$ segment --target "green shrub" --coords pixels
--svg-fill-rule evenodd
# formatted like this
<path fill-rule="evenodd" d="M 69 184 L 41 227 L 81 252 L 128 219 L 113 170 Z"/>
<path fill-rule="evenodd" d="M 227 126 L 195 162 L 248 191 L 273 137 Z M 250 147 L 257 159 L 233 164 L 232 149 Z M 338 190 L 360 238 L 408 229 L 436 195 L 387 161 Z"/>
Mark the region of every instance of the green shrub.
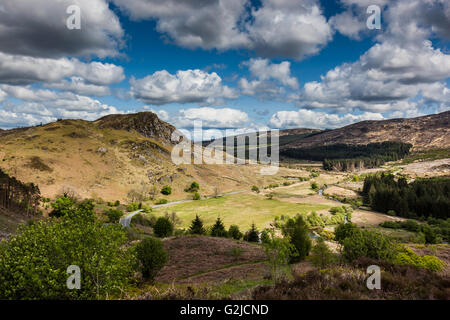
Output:
<path fill-rule="evenodd" d="M 316 267 L 324 268 L 334 263 L 336 259 L 334 255 L 328 247 L 325 242 L 322 238 L 318 238 L 316 245 L 311 249 L 311 251 L 312 255 L 311 255 L 310 259 L 313 265 L 318 266 Z"/>
<path fill-rule="evenodd" d="M 295 258 L 298 254 L 298 253 L 294 245 L 290 242 L 288 238 L 280 238 L 274 237 L 272 232 L 269 238 L 264 244 L 264 250 L 267 257 L 267 264 L 269 265 L 271 278 L 275 283 L 279 283 L 280 281 L 285 279 L 287 274 L 289 273 L 289 262 Z"/>
<path fill-rule="evenodd" d="M 215 223 L 211 229 L 211 236 L 216 237 L 227 237 L 227 232 L 221 219 L 218 217 Z"/>
<path fill-rule="evenodd" d="M 172 193 L 172 189 L 171 186 L 167 185 L 165 186 L 161 189 L 161 193 L 164 195 L 170 195 Z"/>
<path fill-rule="evenodd" d="M 335 230 L 335 240 L 341 244 L 343 243 L 343 240 L 347 238 L 352 236 L 355 231 L 359 230 L 357 226 L 349 222 L 350 223 L 342 224 L 338 225 Z"/>
<path fill-rule="evenodd" d="M 244 236 L 244 240 L 250 242 L 259 242 L 259 232 L 254 223 L 253 223 L 250 230 L 248 230 Z"/>
<path fill-rule="evenodd" d="M 200 200 L 201 199 L 201 195 L 197 192 L 195 192 L 193 196 L 193 200 Z"/>
<path fill-rule="evenodd" d="M 118 200 L 116 200 L 114 204 L 115 207 L 118 207 L 120 205 L 120 201 Z"/>
<path fill-rule="evenodd" d="M 295 247 L 299 255 L 292 257 L 291 262 L 297 262 L 305 259 L 305 257 L 309 255 L 309 253 L 311 246 L 311 241 L 309 237 L 309 231 L 306 223 L 303 219 L 301 215 L 298 215 L 294 218 L 289 218 L 281 228 L 282 232 L 285 237 L 289 237 L 290 241 Z"/>
<path fill-rule="evenodd" d="M 79 213 L 73 218 L 65 216 L 57 220 L 53 219 L 37 221 L 31 225 L 19 227 L 18 235 L 0 244 L 0 299 L 95 299 L 104 299 L 114 294 L 121 294 L 120 289 L 128 286 L 136 265 L 136 260 L 133 249 L 125 246 L 127 239 L 125 231 L 118 225 L 108 225 L 88 219 L 83 218 L 87 213 Z M 81 273 L 81 290 L 68 290 L 66 284 L 68 277 L 67 268 L 72 265 L 79 266 Z"/>
<path fill-rule="evenodd" d="M 195 192 L 199 191 L 200 188 L 198 183 L 194 181 L 194 183 L 193 181 L 189 187 L 185 189 L 185 192 Z"/>
<path fill-rule="evenodd" d="M 157 218 L 153 215 L 145 215 L 141 213 L 138 214 L 133 216 L 132 219 L 131 223 L 133 224 L 137 224 L 143 226 L 147 226 L 152 227 L 156 224 Z"/>
<path fill-rule="evenodd" d="M 53 203 L 50 204 L 53 209 L 48 216 L 53 217 L 60 217 L 68 215 L 72 215 L 76 212 L 77 204 L 76 206 L 76 202 L 73 198 L 66 196 L 64 196 L 59 198 Z"/>
<path fill-rule="evenodd" d="M 312 182 L 310 185 L 312 190 L 318 190 L 319 188 L 317 183 L 316 182 Z"/>
<path fill-rule="evenodd" d="M 251 191 L 258 193 L 260 192 L 260 190 L 258 186 L 254 185 L 253 185 L 251 189 Z"/>
<path fill-rule="evenodd" d="M 159 199 L 156 201 L 156 203 L 157 205 L 162 204 L 167 204 L 168 202 L 168 200 L 163 198 Z"/>
<path fill-rule="evenodd" d="M 110 209 L 106 211 L 106 214 L 108 218 L 110 223 L 118 223 L 120 219 L 123 215 L 123 212 L 120 210 L 114 209 Z"/>
<path fill-rule="evenodd" d="M 156 221 L 156 222 L 153 228 L 154 230 L 154 234 L 158 237 L 162 237 L 160 238 L 171 236 L 173 233 L 174 227 L 172 223 L 168 218 L 164 217 L 159 217 Z"/>
<path fill-rule="evenodd" d="M 271 242 L 270 231 L 269 229 L 264 229 L 261 233 L 260 237 L 261 243 L 263 243 L 264 244 L 269 242 L 270 240 Z"/>
<path fill-rule="evenodd" d="M 159 239 L 153 238 L 146 238 L 141 241 L 136 247 L 136 254 L 140 264 L 142 274 L 145 279 L 153 280 L 166 263 L 168 259 L 167 253 L 164 249 L 163 244 Z"/>
<path fill-rule="evenodd" d="M 199 217 L 197 214 L 196 217 L 191 223 L 191 225 L 188 231 L 189 231 L 190 234 L 193 234 L 204 235 L 206 232 L 203 226 L 203 222 Z"/>
<path fill-rule="evenodd" d="M 238 226 L 236 225 L 231 225 L 229 228 L 228 233 L 229 237 L 234 238 L 232 239 L 238 240 L 242 238 L 243 236 L 243 235 L 240 231 Z"/>
<path fill-rule="evenodd" d="M 378 260 L 391 261 L 395 255 L 395 245 L 387 237 L 377 232 L 357 229 L 350 236 L 345 238 L 342 242 L 343 246 L 343 256 L 346 260 L 351 261 L 361 257 L 365 257 Z"/>
<path fill-rule="evenodd" d="M 140 209 L 139 206 L 139 204 L 134 202 L 133 202 L 129 204 L 128 203 L 127 210 L 129 212 L 131 212 L 136 211 Z"/>
<path fill-rule="evenodd" d="M 340 206 L 342 207 L 333 207 L 329 209 L 329 212 L 333 215 L 339 214 L 339 213 L 343 214 L 346 213 L 345 206 Z"/>
<path fill-rule="evenodd" d="M 394 261 L 395 264 L 404 265 L 412 265 L 421 268 L 427 269 L 433 271 L 441 271 L 445 264 L 443 261 L 436 257 L 432 256 L 422 256 L 415 253 L 412 249 L 403 246 L 398 249 L 398 251 Z"/>

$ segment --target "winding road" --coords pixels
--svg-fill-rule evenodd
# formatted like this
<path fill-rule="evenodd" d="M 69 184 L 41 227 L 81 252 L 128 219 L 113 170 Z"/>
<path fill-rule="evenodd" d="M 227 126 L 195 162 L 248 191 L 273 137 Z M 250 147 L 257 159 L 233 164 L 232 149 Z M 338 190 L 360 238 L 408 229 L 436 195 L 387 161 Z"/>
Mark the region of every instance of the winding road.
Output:
<path fill-rule="evenodd" d="M 130 227 L 132 217 L 139 213 L 143 211 L 143 209 L 132 212 L 119 220 L 119 224 L 120 224 L 124 227 Z M 165 204 L 155 205 L 150 208 L 156 208 L 172 206 L 178 204 L 195 201 L 196 200 L 192 200 L 186 199 L 188 200 L 181 200 L 170 202 Z M 242 193 L 249 192 L 248 190 L 242 190 L 240 191 L 236 191 L 222 194 L 217 196 L 217 197 Z M 215 196 L 208 196 L 210 197 L 205 197 L 205 199 L 215 198 L 213 197 Z"/>

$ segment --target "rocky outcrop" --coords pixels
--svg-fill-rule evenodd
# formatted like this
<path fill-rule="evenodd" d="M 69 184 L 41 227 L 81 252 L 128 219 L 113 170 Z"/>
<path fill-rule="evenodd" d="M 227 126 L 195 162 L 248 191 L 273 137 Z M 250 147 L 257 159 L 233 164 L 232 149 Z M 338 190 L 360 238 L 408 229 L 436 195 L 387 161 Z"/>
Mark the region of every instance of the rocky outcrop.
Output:
<path fill-rule="evenodd" d="M 141 113 L 123 115 L 119 114 L 109 115 L 99 119 L 100 120 L 95 121 L 99 128 L 110 128 L 118 130 L 123 130 L 130 131 L 134 130 L 144 136 L 161 142 L 165 144 L 172 144 L 171 137 L 172 133 L 176 130 L 175 127 L 159 119 L 157 115 L 151 112 L 139 112 Z"/>

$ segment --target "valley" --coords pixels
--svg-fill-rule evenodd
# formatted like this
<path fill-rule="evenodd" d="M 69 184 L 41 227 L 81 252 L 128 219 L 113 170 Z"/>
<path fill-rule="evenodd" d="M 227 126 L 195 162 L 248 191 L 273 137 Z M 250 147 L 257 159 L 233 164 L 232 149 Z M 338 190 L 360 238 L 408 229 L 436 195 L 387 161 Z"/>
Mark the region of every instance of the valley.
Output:
<path fill-rule="evenodd" d="M 430 137 L 433 142 L 428 150 L 420 141 L 402 158 L 371 168 L 336 170 L 325 169 L 322 162 L 300 159 L 282 159 L 276 175 L 262 176 L 260 164 L 222 165 L 192 164 L 175 165 L 171 160 L 172 143 L 170 137 L 175 128 L 151 113 L 136 114 L 108 116 L 97 121 L 63 120 L 41 126 L 0 131 L 0 168 L 5 174 L 5 180 L 0 180 L 4 196 L 9 197 L 6 186 L 13 177 L 26 187 L 31 183 L 39 187 L 41 203 L 37 209 L 26 214 L 20 210 L 29 199 L 25 194 L 17 208 L 0 208 L 0 235 L 6 248 L 9 240 L 24 237 L 23 228 L 33 237 L 34 227 L 42 233 L 51 232 L 65 248 L 65 229 L 44 231 L 55 225 L 73 224 L 81 229 L 98 228 L 96 232 L 105 232 L 110 227 L 111 243 L 116 243 L 117 251 L 113 255 L 121 258 L 124 248 L 138 248 L 147 242 L 157 241 L 167 260 L 149 277 L 142 271 L 130 271 L 132 258 L 118 262 L 127 276 L 121 280 L 121 291 L 110 290 L 105 279 L 101 299 L 249 299 L 276 298 L 283 286 L 294 288 L 288 299 L 371 298 L 406 298 L 417 299 L 447 297 L 448 291 L 444 284 L 449 275 L 448 217 L 431 217 L 413 216 L 410 211 L 374 210 L 377 194 L 385 191 L 370 189 L 370 197 L 364 194 L 367 181 L 377 178 L 404 181 L 411 186 L 417 181 L 436 178 L 444 187 L 437 199 L 424 199 L 436 205 L 447 206 L 450 160 L 448 153 L 448 134 L 441 139 Z M 410 293 L 405 285 L 398 283 L 395 293 L 388 291 L 378 294 L 365 290 L 359 281 L 368 262 L 386 266 L 387 277 L 395 277 L 405 268 L 416 268 L 418 280 L 412 286 L 430 283 L 422 293 Z M 363 235 L 369 237 L 391 253 L 384 258 L 368 254 L 348 259 L 350 244 L 339 238 L 339 229 L 349 225 Z M 343 128 L 330 131 L 300 129 L 280 133 L 280 145 L 294 147 L 308 145 L 315 138 L 315 146 L 326 146 L 328 140 L 320 136 L 340 137 Z M 302 224 L 307 232 L 308 252 L 300 260 L 277 257 L 290 239 L 288 225 L 295 229 Z M 333 286 L 334 297 L 326 290 L 319 292 L 314 283 L 324 281 L 323 270 L 331 273 L 332 280 L 324 286 Z M 346 276 L 355 289 L 351 294 L 341 287 Z M 385 142 L 372 136 L 368 139 L 358 138 L 358 143 Z M 418 142 L 402 130 L 403 143 Z M 300 284 L 311 289 L 307 295 L 297 292 Z M 83 232 L 69 236 L 83 244 Z M 408 120 L 414 138 L 419 129 Z M 77 259 L 69 251 L 59 259 Z M 357 124 L 349 129 L 349 135 L 362 125 Z M 65 291 L 63 287 L 57 286 L 55 295 Z M 130 214 L 126 225 L 118 222 Z M 76 294 L 68 294 L 68 299 L 79 299 Z M 374 131 L 372 123 L 365 123 L 369 129 Z M 415 261 L 406 261 L 403 253 Z M 106 263 L 102 272 L 110 272 Z M 57 276 L 58 281 L 64 278 L 62 274 Z M 395 247 L 396 254 L 389 251 Z M 389 128 L 389 123 L 381 127 Z"/>

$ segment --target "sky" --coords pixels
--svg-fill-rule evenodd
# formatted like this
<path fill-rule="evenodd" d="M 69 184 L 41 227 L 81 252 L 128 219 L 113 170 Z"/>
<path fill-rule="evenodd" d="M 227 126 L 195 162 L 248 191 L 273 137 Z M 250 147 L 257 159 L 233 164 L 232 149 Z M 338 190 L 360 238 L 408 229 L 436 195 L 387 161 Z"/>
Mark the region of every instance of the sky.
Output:
<path fill-rule="evenodd" d="M 267 128 L 283 129 L 300 127 L 330 129 L 365 120 L 378 120 L 402 117 L 413 117 L 450 110 L 450 0 L 237 0 L 0 0 L 0 129 L 35 125 L 68 118 L 94 120 L 111 113 L 129 113 L 151 111 L 178 128 L 190 129 L 199 120 L 205 129 L 231 129 L 241 132 Z M 374 5 L 380 9 L 380 28 L 368 28 L 374 24 L 374 13 L 367 8 Z M 80 11 L 72 11 L 74 4 Z"/>

